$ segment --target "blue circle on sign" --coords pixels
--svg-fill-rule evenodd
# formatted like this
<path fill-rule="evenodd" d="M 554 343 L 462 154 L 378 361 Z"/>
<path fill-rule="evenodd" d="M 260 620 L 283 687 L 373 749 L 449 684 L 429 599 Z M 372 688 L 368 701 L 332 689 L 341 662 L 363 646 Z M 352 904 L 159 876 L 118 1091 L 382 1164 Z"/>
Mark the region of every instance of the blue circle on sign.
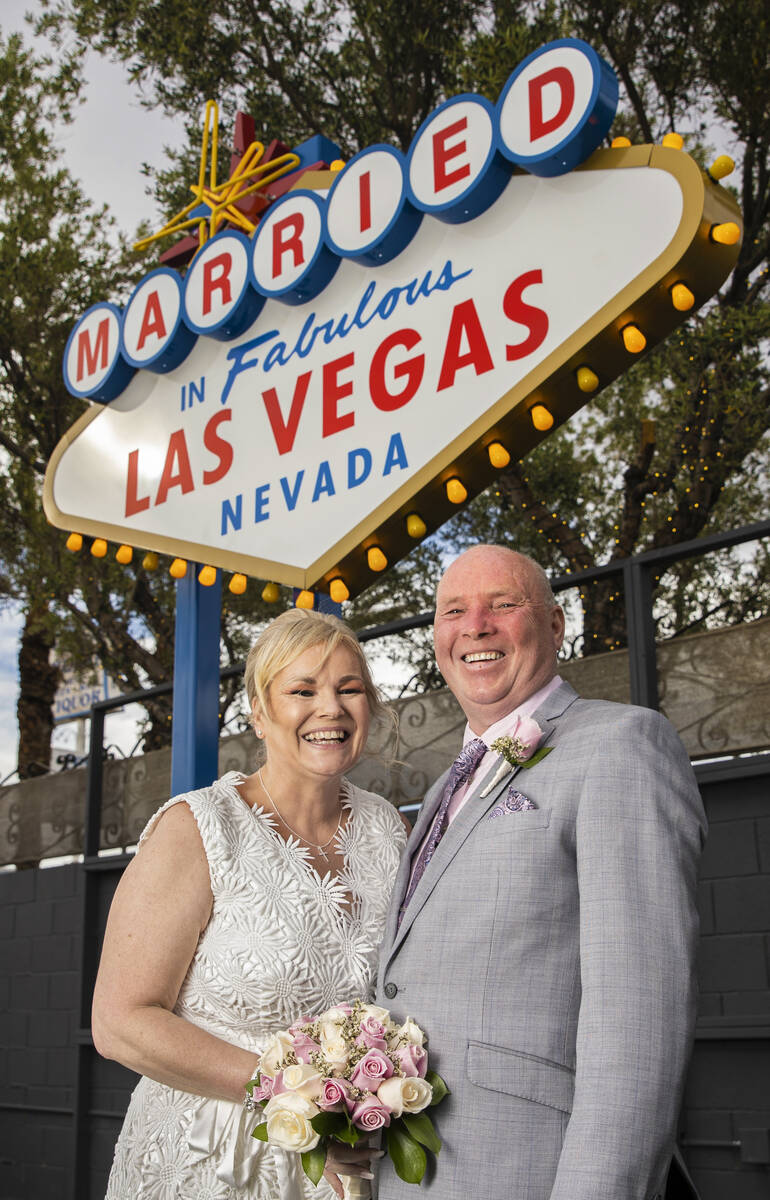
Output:
<path fill-rule="evenodd" d="M 99 302 L 88 308 L 72 329 L 66 344 L 62 364 L 63 377 L 66 388 L 73 396 L 106 404 L 115 399 L 127 386 L 136 371 L 124 358 L 120 349 L 120 332 L 122 320 L 122 311 L 110 302 Z M 115 351 L 100 382 L 92 387 L 79 385 L 70 375 L 68 367 L 70 352 L 74 342 L 81 334 L 89 340 L 78 343 L 78 359 L 80 363 L 84 357 L 86 369 L 96 364 L 96 355 L 102 352 L 101 341 L 102 334 L 98 331 L 93 342 L 81 328 L 89 315 L 102 310 L 109 317 L 114 317 L 118 324 L 118 338 Z M 103 352 L 108 354 L 108 346 Z"/>
<path fill-rule="evenodd" d="M 195 333 L 223 341 L 229 341 L 239 336 L 252 325 L 265 303 L 264 296 L 255 291 L 251 284 L 249 267 L 250 241 L 244 234 L 238 231 L 227 230 L 220 233 L 208 241 L 193 261 L 185 279 L 183 317 L 186 326 Z M 216 321 L 206 323 L 189 315 L 188 296 L 193 290 L 193 284 L 199 288 L 199 276 L 205 269 L 206 264 L 217 256 L 209 251 L 211 247 L 225 252 L 228 241 L 242 247 L 245 258 L 245 267 L 242 281 L 228 301 L 227 311 Z M 223 288 L 223 277 L 210 280 L 211 287 Z"/>
<path fill-rule="evenodd" d="M 289 305 L 300 305 L 315 298 L 329 283 L 339 267 L 340 259 L 327 243 L 328 235 L 324 202 L 316 193 L 308 189 L 295 189 L 271 205 L 268 216 L 258 226 L 252 241 L 249 269 L 252 285 L 263 295 Z M 320 218 L 320 229 L 317 245 L 300 275 L 289 284 L 272 289 L 257 279 L 254 264 L 254 255 L 260 242 L 273 234 L 274 223 L 273 217 L 281 208 L 291 204 L 299 197 L 308 198 L 317 207 Z"/>
<path fill-rule="evenodd" d="M 497 103 L 496 141 L 499 152 L 511 162 L 540 177 L 551 177 L 565 174 L 584 162 L 600 145 L 610 128 L 617 109 L 618 97 L 618 82 L 614 71 L 596 51 L 581 39 L 567 38 L 554 41 L 532 53 L 513 72 L 503 89 Z M 539 153 L 525 154 L 511 149 L 504 140 L 501 128 L 503 110 L 510 91 L 525 70 L 540 57 L 562 48 L 567 48 L 577 51 L 586 59 L 592 74 L 592 84 L 589 97 L 580 119 L 558 143 Z"/>
<path fill-rule="evenodd" d="M 139 369 L 146 369 L 159 373 L 167 373 L 181 364 L 190 352 L 197 339 L 197 334 L 185 324 L 183 317 L 184 307 L 184 288 L 182 280 L 177 272 L 167 267 L 161 267 L 144 277 L 134 290 L 125 308 L 121 325 L 120 342 L 121 352 L 128 363 Z M 170 278 L 178 293 L 178 307 L 176 317 L 171 328 L 166 334 L 165 338 L 154 354 L 142 358 L 132 355 L 126 346 L 125 333 L 126 322 L 136 295 L 151 281 L 161 276 Z"/>
<path fill-rule="evenodd" d="M 406 192 L 406 172 L 404 156 L 397 148 L 381 143 L 366 148 L 351 158 L 333 183 L 327 198 L 326 238 L 329 245 L 337 255 L 365 265 L 376 266 L 389 262 L 400 254 L 412 240 L 420 225 L 423 214 L 415 208 L 408 198 Z M 354 249 L 344 248 L 334 239 L 329 230 L 328 214 L 331 210 L 332 201 L 342 182 L 353 166 L 374 153 L 386 153 L 396 161 L 401 173 L 401 194 L 393 215 L 389 222 L 370 242 Z"/>

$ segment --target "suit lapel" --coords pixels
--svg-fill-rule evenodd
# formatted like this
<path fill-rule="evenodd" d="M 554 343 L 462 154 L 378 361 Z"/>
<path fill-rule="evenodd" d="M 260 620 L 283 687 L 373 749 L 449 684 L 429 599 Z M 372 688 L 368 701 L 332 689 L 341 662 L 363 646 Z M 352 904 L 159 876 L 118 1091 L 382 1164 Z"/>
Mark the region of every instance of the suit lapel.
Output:
<path fill-rule="evenodd" d="M 428 900 L 438 881 L 479 821 L 487 814 L 503 791 L 509 787 L 514 778 L 522 769 L 521 765 L 514 767 L 500 779 L 482 800 L 481 794 L 495 777 L 502 759 L 498 759 L 467 800 L 439 844 L 415 891 L 404 915 L 401 927 L 397 929 L 397 914 L 411 875 L 412 859 L 420 847 L 438 807 L 449 771 L 445 773 L 428 792 L 410 839 L 411 852 L 403 857 L 395 884 L 385 941 L 389 947 L 388 958 L 392 957 L 408 932 L 417 915 Z M 539 746 L 546 746 L 554 734 L 559 719 L 578 697 L 572 686 L 563 681 L 545 700 L 532 716 L 544 732 Z"/>

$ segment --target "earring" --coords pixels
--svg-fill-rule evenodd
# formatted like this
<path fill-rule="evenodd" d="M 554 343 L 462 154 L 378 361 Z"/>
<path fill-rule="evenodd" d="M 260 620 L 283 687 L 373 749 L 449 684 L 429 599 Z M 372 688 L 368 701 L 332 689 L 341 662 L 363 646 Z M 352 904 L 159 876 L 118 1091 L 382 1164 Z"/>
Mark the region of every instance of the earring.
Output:
<path fill-rule="evenodd" d="M 262 738 L 263 736 L 263 730 L 260 728 L 256 728 L 255 726 L 255 733 L 258 738 Z"/>

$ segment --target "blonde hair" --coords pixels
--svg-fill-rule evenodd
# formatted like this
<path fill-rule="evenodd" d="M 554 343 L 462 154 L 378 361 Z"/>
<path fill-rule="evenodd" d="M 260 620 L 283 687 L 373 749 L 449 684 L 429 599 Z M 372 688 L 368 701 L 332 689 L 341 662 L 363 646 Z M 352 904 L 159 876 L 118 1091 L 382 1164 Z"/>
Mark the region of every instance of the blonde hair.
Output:
<path fill-rule="evenodd" d="M 356 657 L 371 715 L 376 719 L 386 720 L 390 712 L 372 678 L 367 660 L 353 631 L 337 617 L 312 610 L 295 608 L 283 612 L 263 630 L 247 656 L 244 679 L 249 706 L 253 712 L 255 702 L 262 711 L 269 711 L 268 696 L 270 685 L 279 673 L 307 650 L 320 646 L 324 647 L 323 664 L 338 647 L 346 648 Z"/>

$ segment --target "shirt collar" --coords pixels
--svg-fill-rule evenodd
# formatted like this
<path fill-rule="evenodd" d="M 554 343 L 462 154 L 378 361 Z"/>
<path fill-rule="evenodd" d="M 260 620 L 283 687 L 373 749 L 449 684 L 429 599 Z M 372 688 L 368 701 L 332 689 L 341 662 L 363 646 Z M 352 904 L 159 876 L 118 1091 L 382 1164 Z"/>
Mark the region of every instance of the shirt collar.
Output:
<path fill-rule="evenodd" d="M 555 675 L 552 679 L 530 696 L 516 708 L 489 727 L 480 735 L 475 734 L 466 722 L 463 740 L 463 746 L 480 736 L 488 747 L 496 738 L 508 735 L 520 717 L 531 716 L 551 693 L 563 682 L 559 675 Z"/>

